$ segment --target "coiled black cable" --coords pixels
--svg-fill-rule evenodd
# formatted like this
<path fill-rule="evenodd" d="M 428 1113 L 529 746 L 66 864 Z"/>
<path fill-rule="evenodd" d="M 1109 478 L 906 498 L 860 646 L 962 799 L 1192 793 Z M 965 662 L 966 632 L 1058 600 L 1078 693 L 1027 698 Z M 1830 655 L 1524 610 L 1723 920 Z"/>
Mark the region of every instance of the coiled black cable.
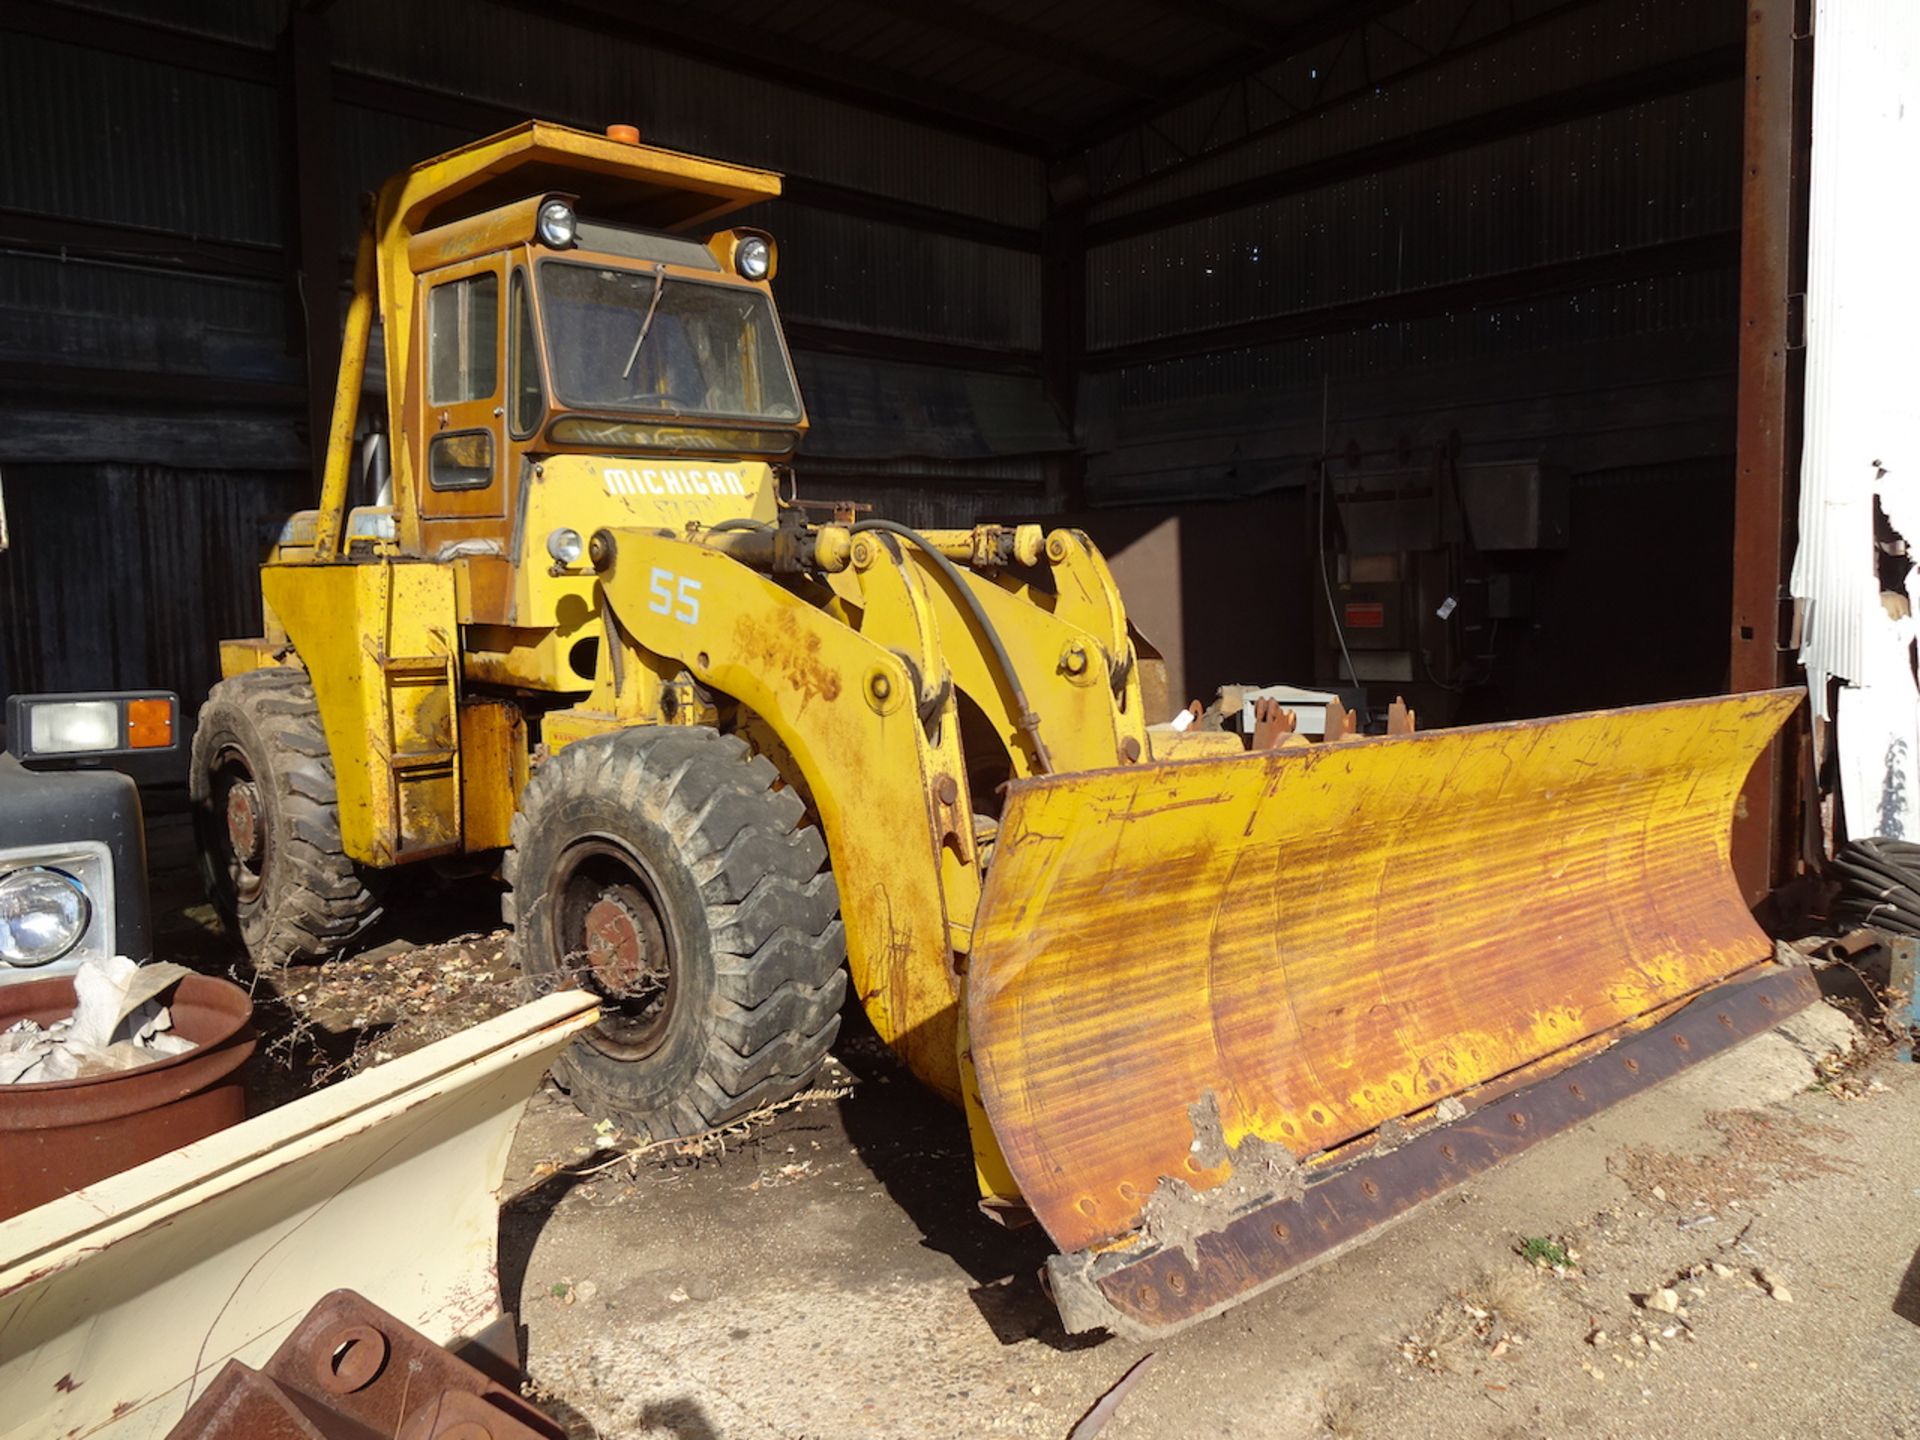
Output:
<path fill-rule="evenodd" d="M 1855 924 L 1920 937 L 1920 844 L 1884 837 L 1874 837 L 1845 843 L 1828 867 L 1842 887 L 1834 905 L 1835 916 Z"/>

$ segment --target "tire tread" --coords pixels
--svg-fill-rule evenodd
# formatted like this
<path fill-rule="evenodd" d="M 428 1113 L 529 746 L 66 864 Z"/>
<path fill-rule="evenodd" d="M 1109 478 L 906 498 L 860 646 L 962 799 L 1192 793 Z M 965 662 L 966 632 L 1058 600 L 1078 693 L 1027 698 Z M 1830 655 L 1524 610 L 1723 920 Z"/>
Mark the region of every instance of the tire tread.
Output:
<path fill-rule="evenodd" d="M 261 912 L 243 917 L 209 874 L 209 895 L 243 937 L 256 969 L 275 970 L 290 964 L 318 962 L 339 954 L 378 920 L 383 912 L 373 876 L 345 853 L 339 825 L 337 784 L 315 694 L 305 672 L 288 667 L 266 667 L 224 680 L 212 687 L 193 744 L 192 797 L 197 807 L 209 803 L 210 732 L 226 707 L 260 738 L 264 753 L 248 757 L 256 783 L 268 792 L 268 803 L 282 815 L 285 825 L 274 852 L 283 872 L 267 884 Z M 202 824 L 224 823 L 218 817 L 202 816 Z"/>
<path fill-rule="evenodd" d="M 556 1063 L 555 1074 L 585 1108 L 614 1116 L 660 1139 L 713 1129 L 802 1088 L 816 1074 L 838 1032 L 847 983 L 845 934 L 825 843 L 770 761 L 751 752 L 743 740 L 696 727 L 644 727 L 575 743 L 541 764 L 527 787 L 503 864 L 503 916 L 515 932 L 513 951 L 523 973 L 537 982 L 543 972 L 522 949 L 542 900 L 525 892 L 538 881 L 526 873 L 526 851 L 553 810 L 582 793 L 612 794 L 668 831 L 705 907 L 714 978 L 707 1047 L 690 1084 L 660 1108 L 642 1115 L 623 1105 L 617 1082 L 604 1073 L 612 1061 L 584 1065 L 572 1050 Z"/>

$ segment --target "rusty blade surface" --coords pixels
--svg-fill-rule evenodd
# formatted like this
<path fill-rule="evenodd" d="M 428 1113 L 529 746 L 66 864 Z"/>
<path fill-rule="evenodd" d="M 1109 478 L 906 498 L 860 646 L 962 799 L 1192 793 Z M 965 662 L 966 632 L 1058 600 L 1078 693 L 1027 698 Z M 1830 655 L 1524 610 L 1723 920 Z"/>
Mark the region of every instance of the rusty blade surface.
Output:
<path fill-rule="evenodd" d="M 1134 1339 L 1153 1339 L 1218 1313 L 1340 1251 L 1478 1173 L 1597 1114 L 1601 1110 L 1778 1024 L 1820 997 L 1811 969 L 1765 963 L 1686 1002 L 1677 1013 L 1535 1083 L 1479 1103 L 1460 1119 L 1435 1125 L 1400 1145 L 1339 1165 L 1291 1195 L 1280 1195 L 1221 1216 L 1219 1227 L 1181 1243 L 1055 1256 L 1047 1263 L 1050 1287 L 1069 1332 L 1103 1328 Z"/>
<path fill-rule="evenodd" d="M 1016 782 L 1011 789 L 974 935 L 967 994 L 972 1053 L 988 1118 L 1028 1204 L 1061 1250 L 1078 1250 L 1139 1232 L 1151 1197 L 1180 1206 L 1234 1182 L 1218 1201 L 1274 1189 L 1293 1159 L 1327 1150 L 1690 995 L 1769 956 L 1772 946 L 1747 914 L 1727 862 L 1733 800 L 1754 758 L 1798 702 L 1800 691 L 1781 691 Z"/>

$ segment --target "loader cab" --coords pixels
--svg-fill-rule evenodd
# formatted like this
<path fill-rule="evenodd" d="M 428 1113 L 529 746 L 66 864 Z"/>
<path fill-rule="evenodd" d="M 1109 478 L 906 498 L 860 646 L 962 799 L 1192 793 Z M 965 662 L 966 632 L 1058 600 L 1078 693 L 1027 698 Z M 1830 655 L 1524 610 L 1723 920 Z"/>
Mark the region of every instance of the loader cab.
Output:
<path fill-rule="evenodd" d="M 524 199 L 418 234 L 409 248 L 417 269 L 410 311 L 415 332 L 394 429 L 408 446 L 421 556 L 462 565 L 473 623 L 527 630 L 553 627 L 575 585 L 554 585 L 547 536 L 647 518 L 671 525 L 757 514 L 763 508 L 742 478 L 790 458 L 806 426 L 805 413 L 769 289 L 776 257 L 772 238 L 754 229 L 725 230 L 701 240 L 579 214 L 572 195 L 548 194 Z M 556 661 L 510 677 L 565 690 L 591 680 L 579 668 Z M 729 499 L 746 503 L 706 514 Z"/>
<path fill-rule="evenodd" d="M 704 242 L 575 216 L 569 197 L 544 197 L 419 236 L 413 248 L 426 256 L 459 251 L 476 235 L 531 231 L 511 248 L 430 268 L 418 276 L 412 312 L 419 332 L 396 425 L 412 446 L 425 553 L 484 529 L 463 522 L 511 514 L 513 482 L 523 465 L 552 453 L 786 459 L 796 447 L 807 422 L 768 286 L 775 260 L 771 238 L 756 230 L 728 230 Z"/>

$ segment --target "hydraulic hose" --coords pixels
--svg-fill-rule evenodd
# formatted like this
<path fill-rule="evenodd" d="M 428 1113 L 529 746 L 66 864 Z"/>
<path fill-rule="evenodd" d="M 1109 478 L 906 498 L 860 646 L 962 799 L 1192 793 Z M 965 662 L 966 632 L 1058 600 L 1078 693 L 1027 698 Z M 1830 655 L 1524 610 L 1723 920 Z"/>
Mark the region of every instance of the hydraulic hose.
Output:
<path fill-rule="evenodd" d="M 1016 723 L 1030 741 L 1040 773 L 1053 773 L 1050 756 L 1039 733 L 1039 717 L 1031 710 L 1018 674 L 1001 638 L 978 598 L 952 561 L 924 536 L 909 527 L 883 519 L 870 519 L 851 526 L 852 533 L 883 532 L 907 541 L 927 555 L 971 614 L 987 641 L 1001 675 L 1011 691 L 1016 710 Z"/>

